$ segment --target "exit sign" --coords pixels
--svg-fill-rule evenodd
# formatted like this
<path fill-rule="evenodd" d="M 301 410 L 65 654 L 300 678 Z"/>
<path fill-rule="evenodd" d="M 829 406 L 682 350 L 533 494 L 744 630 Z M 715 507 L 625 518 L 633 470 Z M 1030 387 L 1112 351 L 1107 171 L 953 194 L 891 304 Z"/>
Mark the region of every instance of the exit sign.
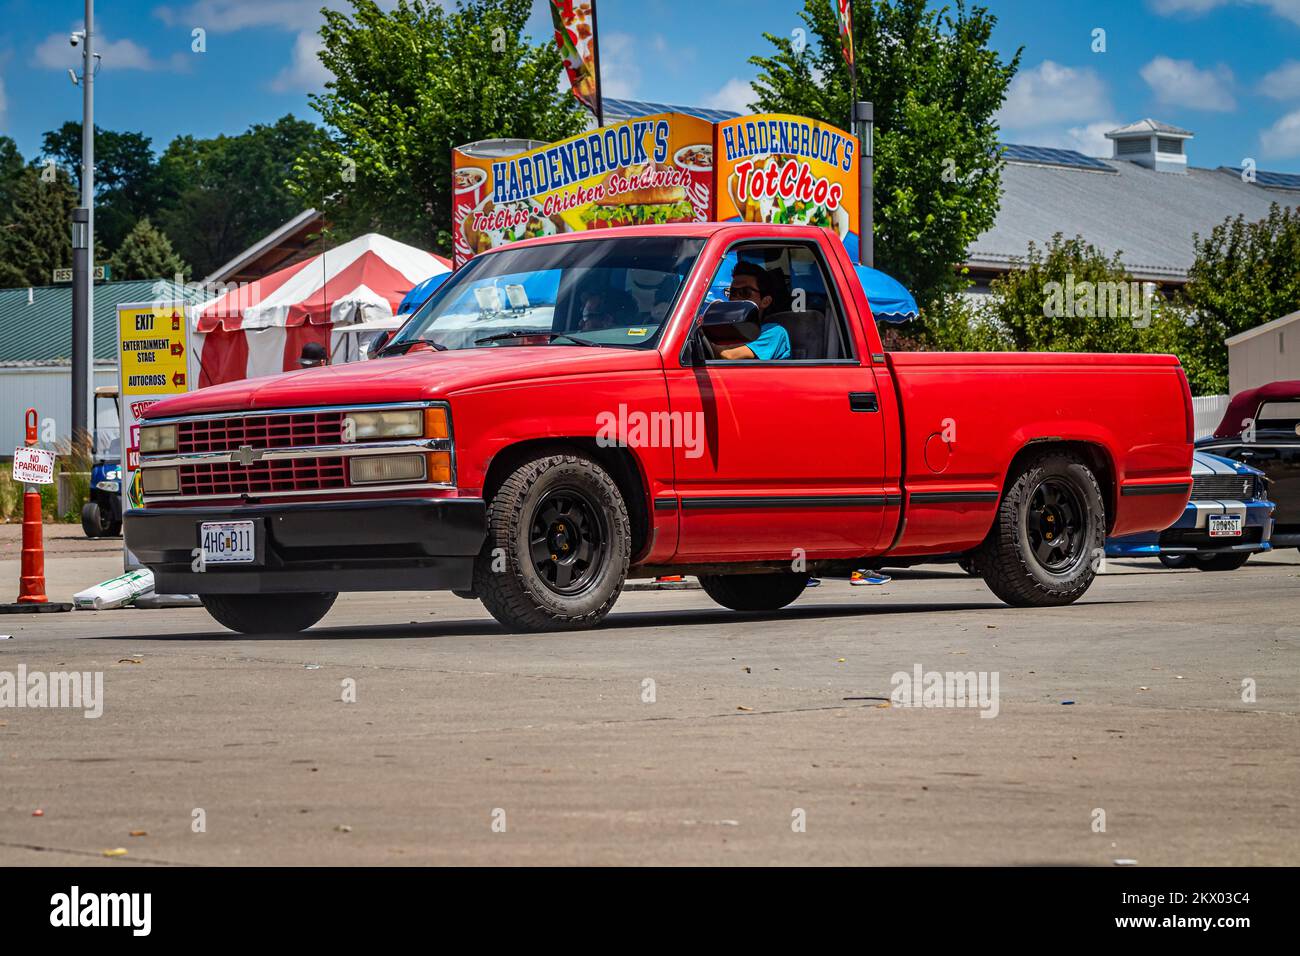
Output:
<path fill-rule="evenodd" d="M 70 268 L 58 268 L 53 271 L 53 284 L 70 284 L 73 280 L 73 270 Z M 111 267 L 102 265 L 96 267 L 93 271 L 93 281 L 107 281 L 111 276 Z"/>

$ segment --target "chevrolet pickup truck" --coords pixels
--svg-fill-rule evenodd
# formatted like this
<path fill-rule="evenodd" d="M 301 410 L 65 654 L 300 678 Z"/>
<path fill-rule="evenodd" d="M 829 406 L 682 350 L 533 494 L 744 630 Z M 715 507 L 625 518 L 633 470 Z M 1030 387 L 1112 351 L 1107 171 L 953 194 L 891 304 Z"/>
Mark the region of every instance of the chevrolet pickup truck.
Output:
<path fill-rule="evenodd" d="M 196 593 L 217 622 L 245 633 L 299 631 L 320 621 L 341 591 L 446 590 L 481 601 L 501 624 L 523 632 L 590 627 L 606 617 L 628 578 L 692 573 L 715 602 L 741 612 L 773 612 L 799 598 L 810 575 L 847 575 L 853 568 L 962 560 L 977 568 L 996 597 L 1014 606 L 1060 606 L 1077 600 L 1092 584 L 1107 536 L 1163 529 L 1180 517 L 1191 491 L 1193 412 L 1187 380 L 1176 358 L 1168 355 L 886 353 L 853 265 L 833 232 L 810 226 L 704 223 L 618 228 L 518 242 L 477 256 L 443 285 L 373 360 L 224 384 L 167 399 L 149 408 L 140 437 L 144 506 L 126 514 L 127 547 L 155 573 L 159 592 Z"/>

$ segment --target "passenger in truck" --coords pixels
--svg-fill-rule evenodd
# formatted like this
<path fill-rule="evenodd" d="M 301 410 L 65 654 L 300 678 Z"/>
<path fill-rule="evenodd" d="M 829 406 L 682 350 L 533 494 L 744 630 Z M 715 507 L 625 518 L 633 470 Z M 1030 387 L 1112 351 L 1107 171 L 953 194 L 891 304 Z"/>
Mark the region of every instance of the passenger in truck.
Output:
<path fill-rule="evenodd" d="M 774 323 L 764 323 L 763 319 L 788 297 L 784 279 L 779 271 L 766 269 L 752 262 L 741 261 L 733 269 L 730 286 L 724 291 L 731 300 L 745 299 L 755 303 L 759 310 L 760 333 L 753 341 L 732 346 L 714 346 L 717 357 L 728 360 L 757 359 L 763 360 L 788 359 L 791 353 L 789 336 L 784 328 Z"/>

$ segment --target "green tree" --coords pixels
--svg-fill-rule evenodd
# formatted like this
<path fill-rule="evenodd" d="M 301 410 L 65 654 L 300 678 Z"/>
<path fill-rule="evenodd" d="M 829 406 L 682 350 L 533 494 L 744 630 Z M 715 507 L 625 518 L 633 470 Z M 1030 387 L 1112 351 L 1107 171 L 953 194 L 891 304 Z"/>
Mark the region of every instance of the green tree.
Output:
<path fill-rule="evenodd" d="M 78 196 L 66 173 L 60 169 L 48 181 L 37 167 L 28 167 L 22 171 L 12 189 L 13 205 L 9 220 L 0 225 L 0 287 L 42 286 L 51 284 L 53 269 L 72 267 L 71 229 L 71 212 L 77 206 Z"/>
<path fill-rule="evenodd" d="M 139 219 L 156 214 L 161 197 L 158 165 L 149 138 L 140 132 L 118 132 L 95 127 L 95 192 L 96 196 L 95 231 L 111 249 L 117 247 Z M 44 133 L 42 154 L 67 169 L 79 194 L 81 185 L 82 123 L 69 120 L 58 129 Z"/>
<path fill-rule="evenodd" d="M 996 19 L 984 8 L 957 1 L 954 14 L 946 7 L 930 9 L 925 0 L 861 0 L 853 5 L 858 97 L 874 104 L 875 132 L 875 264 L 907 285 L 924 308 L 964 283 L 956 270 L 971 242 L 994 222 L 1000 199 L 999 131 L 993 118 L 1019 65 L 1020 50 L 1006 62 L 988 45 Z M 842 58 L 835 16 L 829 0 L 805 0 L 801 17 L 808 27 L 808 42 L 799 50 L 794 37 L 764 34 L 777 52 L 750 59 L 761 71 L 755 84 L 757 109 L 809 116 L 844 128 L 850 121 L 851 99 L 848 70 Z"/>
<path fill-rule="evenodd" d="M 1196 329 L 1195 350 L 1202 377 L 1192 383 L 1204 394 L 1221 394 L 1228 390 L 1227 338 L 1300 309 L 1300 208 L 1282 207 L 1275 203 L 1266 218 L 1248 223 L 1243 216 L 1228 219 L 1213 228 L 1208 237 L 1195 236 L 1196 257 L 1180 299 Z"/>
<path fill-rule="evenodd" d="M 311 100 L 333 135 L 326 150 L 302 155 L 294 185 L 305 201 L 325 210 L 342 238 L 374 229 L 425 248 L 450 248 L 451 148 L 483 138 L 516 137 L 552 141 L 581 131 L 584 120 L 573 97 L 557 88 L 563 64 L 552 43 L 530 44 L 523 32 L 533 6 L 530 0 L 458 0 L 454 11 L 429 0 L 402 0 L 388 13 L 371 0 L 351 0 L 351 12 L 325 10 L 320 59 L 335 77 Z"/>
<path fill-rule="evenodd" d="M 946 349 L 1046 352 L 1167 353 L 1178 355 L 1193 384 L 1205 373 L 1194 348 L 1198 332 L 1187 324 L 1183 311 L 1170 304 L 1153 285 L 1141 283 L 1125 270 L 1118 252 L 1109 257 L 1080 237 L 1065 239 L 1058 233 L 1044 249 L 1031 243 L 1026 257 L 990 284 L 990 294 L 981 302 L 967 296 L 951 297 L 925 317 L 926 341 Z"/>
<path fill-rule="evenodd" d="M 118 280 L 172 278 L 178 274 L 188 277 L 191 270 L 176 253 L 166 235 L 155 228 L 147 217 L 138 221 L 114 254 L 110 261 L 113 279 Z"/>
<path fill-rule="evenodd" d="M 22 156 L 13 140 L 6 136 L 0 136 L 0 226 L 9 221 L 13 213 L 18 184 L 26 167 Z"/>
<path fill-rule="evenodd" d="M 240 135 L 200 139 L 187 135 L 174 138 L 159 162 L 160 189 L 163 197 L 157 221 L 179 255 L 192 265 L 197 275 L 206 276 L 260 238 L 303 211 L 303 201 L 289 190 L 288 181 L 298 156 L 321 154 L 328 144 L 324 131 L 314 124 L 288 115 L 270 125 L 254 125 Z"/>

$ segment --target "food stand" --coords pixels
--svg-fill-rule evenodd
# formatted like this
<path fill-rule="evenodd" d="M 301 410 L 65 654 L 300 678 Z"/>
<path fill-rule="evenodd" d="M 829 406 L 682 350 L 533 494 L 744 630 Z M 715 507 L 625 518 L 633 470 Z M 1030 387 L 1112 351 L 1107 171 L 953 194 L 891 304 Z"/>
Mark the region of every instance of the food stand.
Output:
<path fill-rule="evenodd" d="M 833 228 L 856 259 L 859 239 L 858 140 L 849 133 L 807 118 L 778 114 L 743 116 L 716 123 L 686 114 L 669 112 L 624 120 L 547 145 L 519 140 L 484 140 L 453 149 L 453 262 L 457 269 L 477 253 L 521 239 L 616 226 L 697 221 L 743 221 L 812 224 Z"/>

